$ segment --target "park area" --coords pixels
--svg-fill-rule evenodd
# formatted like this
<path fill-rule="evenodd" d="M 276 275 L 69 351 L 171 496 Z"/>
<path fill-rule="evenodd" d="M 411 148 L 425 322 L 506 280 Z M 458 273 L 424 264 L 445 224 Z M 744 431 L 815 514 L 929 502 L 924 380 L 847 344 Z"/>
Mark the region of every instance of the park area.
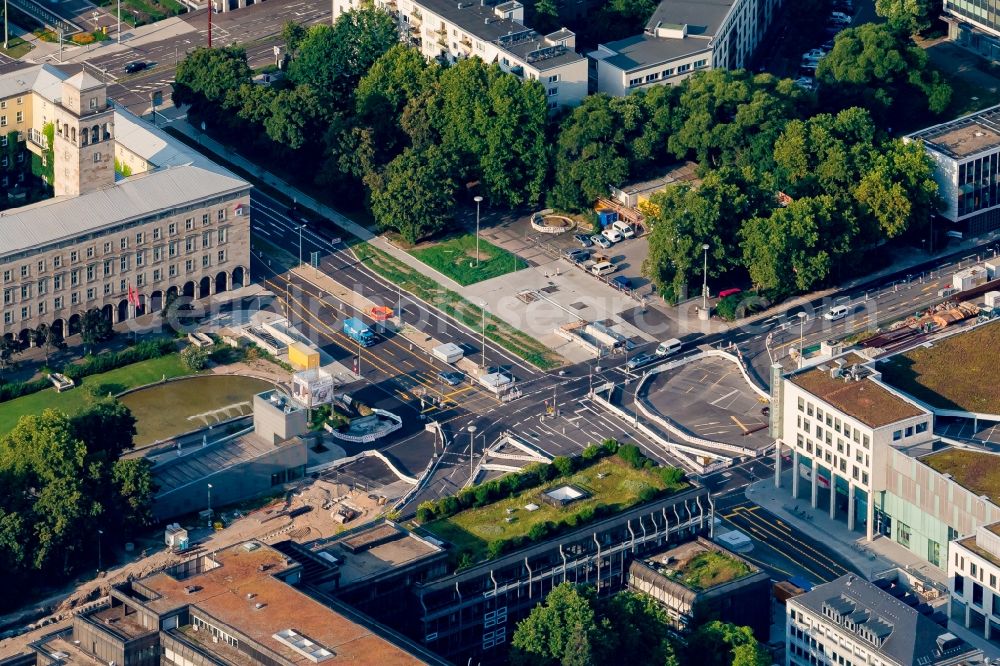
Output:
<path fill-rule="evenodd" d="M 411 249 L 410 254 L 429 266 L 464 286 L 503 275 L 526 267 L 525 262 L 512 253 L 502 249 L 480 238 L 477 262 L 476 236 L 472 234 L 465 234 Z"/>
<path fill-rule="evenodd" d="M 21 416 L 28 414 L 38 414 L 48 408 L 56 409 L 71 416 L 108 393 L 117 394 L 128 389 L 160 381 L 163 377 L 170 378 L 190 374 L 177 353 L 143 361 L 85 378 L 73 389 L 59 393 L 53 388 L 20 397 L 0 404 L 0 435 L 12 430 Z"/>
<path fill-rule="evenodd" d="M 658 472 L 661 468 L 646 468 L 636 469 L 616 457 L 610 457 L 572 474 L 482 507 L 466 509 L 452 516 L 427 523 L 423 527 L 434 536 L 452 544 L 456 553 L 468 553 L 474 563 L 487 558 L 490 542 L 504 542 L 521 537 L 535 540 L 539 535 L 539 530 L 554 531 L 557 524 L 564 523 L 571 527 L 586 522 L 599 510 L 606 514 L 619 512 L 643 501 L 644 491 L 652 490 L 658 493 L 666 490 L 677 492 L 689 486 L 682 481 L 669 487 Z M 567 486 L 587 492 L 586 496 L 561 506 L 542 500 L 546 491 Z"/>
<path fill-rule="evenodd" d="M 994 381 L 995 368 L 1000 367 L 1000 323 L 991 323 L 938 340 L 931 347 L 920 347 L 892 357 L 878 366 L 884 382 L 936 408 L 961 410 L 985 414 L 1000 414 L 1000 392 L 988 389 Z"/>

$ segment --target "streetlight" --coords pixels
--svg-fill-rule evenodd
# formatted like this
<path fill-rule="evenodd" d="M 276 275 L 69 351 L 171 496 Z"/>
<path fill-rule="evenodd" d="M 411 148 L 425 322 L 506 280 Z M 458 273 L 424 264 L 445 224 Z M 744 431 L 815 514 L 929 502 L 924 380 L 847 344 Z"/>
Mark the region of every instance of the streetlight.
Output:
<path fill-rule="evenodd" d="M 480 262 L 480 244 L 479 240 L 480 236 L 480 203 L 484 200 L 482 196 L 477 195 L 473 198 L 476 203 L 476 267 L 478 267 Z"/>
<path fill-rule="evenodd" d="M 469 425 L 468 430 L 470 434 L 470 486 L 474 481 L 474 467 L 473 463 L 474 445 L 475 431 L 476 433 L 477 427 L 474 425 Z"/>
<path fill-rule="evenodd" d="M 117 26 L 116 30 L 117 34 L 117 43 L 121 45 L 121 0 L 118 0 L 117 5 Z M 176 63 L 176 49 L 175 51 L 175 65 Z"/>
<path fill-rule="evenodd" d="M 98 542 L 99 560 L 98 573 L 103 569 L 102 554 L 102 540 L 103 530 L 98 529 Z"/>
<path fill-rule="evenodd" d="M 208 523 L 208 527 L 212 527 L 212 521 L 211 498 L 211 491 L 213 487 L 210 482 L 207 486 L 207 505 Z"/>
<path fill-rule="evenodd" d="M 800 312 L 796 314 L 799 318 L 800 324 L 799 367 L 801 367 L 803 359 L 804 347 L 804 342 L 803 338 L 804 334 L 804 323 L 808 315 L 804 312 Z"/>
<path fill-rule="evenodd" d="M 7 0 L 4 0 L 4 40 L 3 47 L 6 51 L 8 48 L 9 35 L 8 12 L 8 5 Z"/>
<path fill-rule="evenodd" d="M 299 225 L 299 260 L 298 262 L 301 267 L 302 262 L 303 242 L 303 230 L 306 228 L 305 225 Z"/>
<path fill-rule="evenodd" d="M 706 242 L 702 246 L 704 254 L 703 271 L 703 302 L 702 309 L 707 311 L 707 298 L 708 294 L 707 283 L 707 255 L 709 246 Z"/>

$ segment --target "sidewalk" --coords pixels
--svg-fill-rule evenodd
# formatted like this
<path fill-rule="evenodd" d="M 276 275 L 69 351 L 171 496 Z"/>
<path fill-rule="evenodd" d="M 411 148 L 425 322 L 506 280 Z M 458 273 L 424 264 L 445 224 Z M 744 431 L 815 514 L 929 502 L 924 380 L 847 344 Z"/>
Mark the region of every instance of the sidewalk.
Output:
<path fill-rule="evenodd" d="M 196 29 L 177 15 L 160 21 L 135 28 L 131 28 L 123 22 L 122 43 L 119 44 L 113 33 L 110 40 L 82 46 L 77 45 L 68 40 L 63 41 L 62 60 L 58 60 L 60 48 L 58 42 L 45 42 L 29 32 L 11 23 L 11 35 L 20 37 L 33 45 L 33 49 L 22 59 L 36 63 L 80 63 L 91 60 L 96 53 L 102 55 L 111 55 L 148 44 L 190 33 L 197 33 Z"/>

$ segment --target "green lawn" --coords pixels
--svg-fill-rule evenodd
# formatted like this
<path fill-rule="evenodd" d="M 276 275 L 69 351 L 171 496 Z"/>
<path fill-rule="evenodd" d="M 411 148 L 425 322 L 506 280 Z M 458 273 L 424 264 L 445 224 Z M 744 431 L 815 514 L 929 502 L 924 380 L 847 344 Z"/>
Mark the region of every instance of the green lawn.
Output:
<path fill-rule="evenodd" d="M 534 526 L 546 522 L 557 523 L 585 509 L 603 505 L 619 511 L 639 503 L 640 493 L 646 488 L 665 489 L 666 485 L 654 470 L 642 469 L 638 471 L 614 456 L 603 460 L 566 478 L 562 478 L 486 506 L 466 510 L 450 517 L 430 522 L 423 527 L 435 536 L 453 544 L 455 553 L 469 552 L 475 562 L 485 559 L 489 542 L 527 536 Z M 542 502 L 543 492 L 564 485 L 573 485 L 589 492 L 591 496 L 575 501 L 564 507 L 558 507 Z M 538 506 L 538 510 L 528 511 L 523 507 L 532 503 Z M 680 490 L 689 486 L 685 481 L 673 490 Z"/>
<path fill-rule="evenodd" d="M 428 246 L 410 250 L 411 255 L 464 286 L 506 274 L 527 267 L 526 263 L 515 255 L 481 239 L 479 245 L 479 265 L 476 267 L 476 239 L 473 233 L 434 243 Z"/>
<path fill-rule="evenodd" d="M 12 37 L 8 42 L 8 48 L 6 49 L 0 48 L 0 53 L 15 59 L 19 59 L 31 51 L 33 47 L 30 42 L 28 42 L 18 37 Z"/>
<path fill-rule="evenodd" d="M 1000 414 L 1000 392 L 986 388 L 991 383 L 994 371 L 1000 364 L 1000 323 L 989 323 L 967 332 L 957 334 L 938 341 L 930 348 L 920 347 L 907 353 L 894 356 L 880 366 L 882 380 L 937 408 L 966 410 L 981 413 Z"/>
<path fill-rule="evenodd" d="M 21 416 L 27 414 L 37 414 L 47 408 L 54 408 L 72 415 L 89 404 L 95 399 L 88 387 L 106 385 L 109 391 L 117 393 L 130 388 L 159 381 L 164 375 L 169 378 L 191 374 L 182 364 L 179 353 L 139 362 L 135 364 L 85 378 L 77 387 L 59 394 L 53 389 L 48 389 L 12 400 L 0 404 L 0 433 L 7 433 L 14 427 Z"/>
<path fill-rule="evenodd" d="M 751 573 L 751 568 L 741 561 L 722 553 L 711 551 L 706 551 L 698 554 L 686 562 L 679 570 L 677 576 L 682 584 L 693 590 L 700 591 L 735 580 Z"/>
<path fill-rule="evenodd" d="M 476 330 L 481 328 L 482 310 L 456 293 L 443 287 L 436 281 L 390 255 L 364 242 L 357 242 L 352 248 L 357 257 L 367 267 L 391 282 L 414 294 L 419 298 L 432 304 L 442 311 Z M 535 339 L 488 313 L 486 334 L 489 339 L 528 362 L 543 370 L 553 369 L 567 363 L 564 359 Z"/>

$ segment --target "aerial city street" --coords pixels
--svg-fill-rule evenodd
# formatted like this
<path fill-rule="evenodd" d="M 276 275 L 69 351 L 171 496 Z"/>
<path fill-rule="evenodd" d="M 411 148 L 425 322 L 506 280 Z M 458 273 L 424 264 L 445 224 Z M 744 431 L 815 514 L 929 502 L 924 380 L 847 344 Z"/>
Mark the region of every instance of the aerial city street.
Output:
<path fill-rule="evenodd" d="M 295 666 L 310 663 L 495 665 L 985 666 L 1000 658 L 1000 175 L 1000 0 L 4 0 L 0 67 L 0 582 L 0 666 Z"/>

